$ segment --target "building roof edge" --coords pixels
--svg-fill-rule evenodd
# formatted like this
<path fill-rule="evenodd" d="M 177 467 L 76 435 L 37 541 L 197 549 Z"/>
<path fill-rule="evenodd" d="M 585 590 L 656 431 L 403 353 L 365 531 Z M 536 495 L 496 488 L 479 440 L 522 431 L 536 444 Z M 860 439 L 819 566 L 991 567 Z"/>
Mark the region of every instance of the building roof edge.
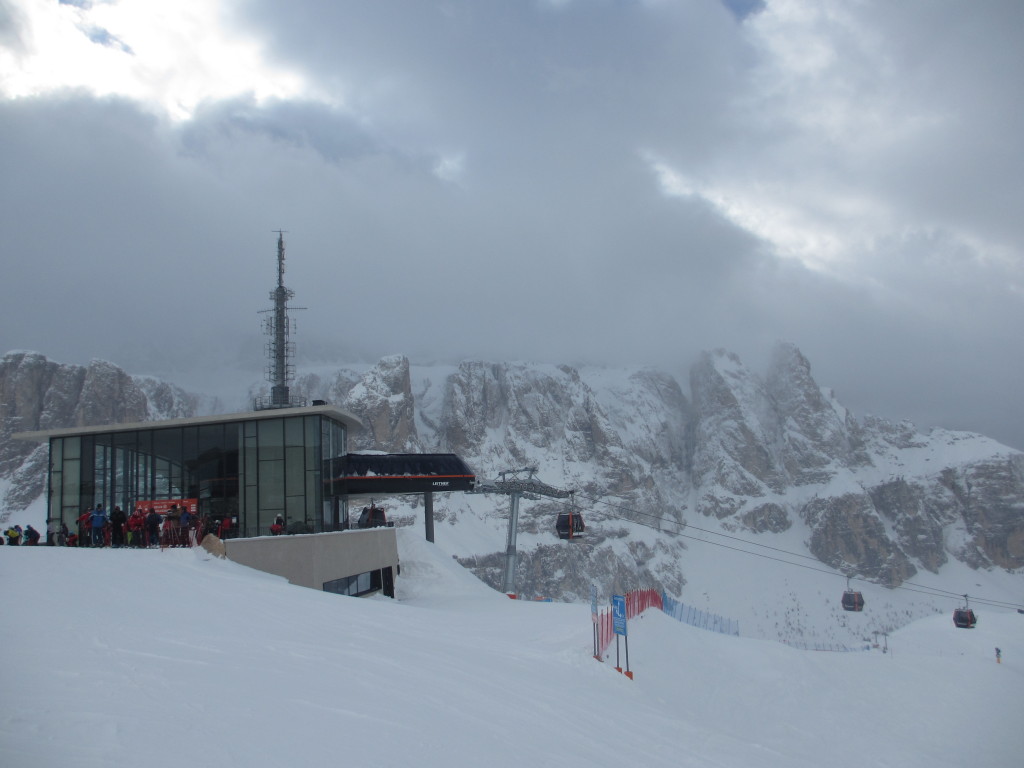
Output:
<path fill-rule="evenodd" d="M 363 429 L 364 425 L 358 417 L 342 409 L 329 405 L 315 405 L 313 406 L 281 408 L 197 417 L 189 417 L 166 420 L 89 426 L 20 432 L 11 435 L 12 439 L 40 443 L 45 442 L 54 437 L 60 437 L 140 430 L 192 426 L 239 421 L 247 421 L 319 414 L 331 417 L 354 429 Z"/>

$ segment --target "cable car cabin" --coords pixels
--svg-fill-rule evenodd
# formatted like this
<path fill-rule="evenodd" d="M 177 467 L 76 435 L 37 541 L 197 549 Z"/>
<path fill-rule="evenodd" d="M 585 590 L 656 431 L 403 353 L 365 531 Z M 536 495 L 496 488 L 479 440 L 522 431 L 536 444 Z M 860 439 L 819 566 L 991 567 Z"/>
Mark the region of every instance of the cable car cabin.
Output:
<path fill-rule="evenodd" d="M 579 536 L 585 531 L 585 524 L 582 515 L 577 512 L 563 512 L 558 515 L 556 523 L 556 531 L 559 538 L 563 540 L 570 540 Z"/>
<path fill-rule="evenodd" d="M 864 607 L 865 603 L 863 596 L 859 591 L 848 590 L 843 593 L 841 604 L 844 610 L 849 611 L 862 611 Z"/>
<path fill-rule="evenodd" d="M 973 609 L 965 608 L 956 608 L 953 614 L 953 622 L 956 628 L 973 628 L 977 622 Z"/>
<path fill-rule="evenodd" d="M 373 505 L 363 508 L 357 523 L 357 528 L 362 529 L 381 527 L 393 527 L 393 524 L 389 524 L 386 518 L 384 509 Z"/>

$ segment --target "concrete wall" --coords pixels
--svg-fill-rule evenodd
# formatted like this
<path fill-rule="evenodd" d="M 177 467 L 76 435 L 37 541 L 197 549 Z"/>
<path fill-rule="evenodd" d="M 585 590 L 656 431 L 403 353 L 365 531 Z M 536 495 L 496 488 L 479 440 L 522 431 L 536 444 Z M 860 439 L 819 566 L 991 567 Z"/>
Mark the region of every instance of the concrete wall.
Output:
<path fill-rule="evenodd" d="M 302 535 L 289 535 L 225 540 L 226 555 L 228 559 L 253 568 L 285 577 L 290 583 L 321 590 L 325 582 L 398 565 L 397 539 L 394 527 L 370 529 Z"/>

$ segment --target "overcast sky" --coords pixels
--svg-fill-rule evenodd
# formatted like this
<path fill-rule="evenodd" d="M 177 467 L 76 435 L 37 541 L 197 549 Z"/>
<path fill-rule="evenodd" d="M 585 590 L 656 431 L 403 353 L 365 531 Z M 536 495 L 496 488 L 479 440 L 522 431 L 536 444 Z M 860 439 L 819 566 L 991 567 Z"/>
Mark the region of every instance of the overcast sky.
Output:
<path fill-rule="evenodd" d="M 814 376 L 854 411 L 985 433 L 1023 449 L 1024 322 L 1024 3 L 1014 0 L 464 0 L 174 0 L 0 0 L 0 221 L 4 270 L 0 288 L 0 350 L 33 349 L 65 363 L 107 358 L 134 373 L 158 373 L 194 386 L 217 367 L 262 366 L 260 314 L 276 281 L 276 229 L 286 230 L 287 284 L 295 293 L 299 363 L 364 361 L 399 352 L 420 363 L 471 358 L 659 366 L 683 377 L 700 350 L 725 347 L 760 372 L 775 341 L 793 341 L 811 361 Z"/>

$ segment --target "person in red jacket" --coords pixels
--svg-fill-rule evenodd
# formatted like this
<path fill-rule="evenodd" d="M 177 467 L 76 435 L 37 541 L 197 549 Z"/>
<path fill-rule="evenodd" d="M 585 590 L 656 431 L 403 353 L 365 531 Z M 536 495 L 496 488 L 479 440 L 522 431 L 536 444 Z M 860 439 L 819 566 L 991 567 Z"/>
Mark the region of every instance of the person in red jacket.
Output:
<path fill-rule="evenodd" d="M 77 519 L 78 530 L 77 533 L 77 545 L 84 547 L 89 546 L 89 542 L 91 538 L 91 532 L 89 526 L 90 520 L 93 512 L 92 508 L 87 508 Z"/>
<path fill-rule="evenodd" d="M 141 507 L 135 509 L 130 515 L 126 524 L 128 540 L 128 546 L 133 547 L 140 548 L 144 546 L 143 535 L 143 531 L 145 524 L 145 516 Z"/>

